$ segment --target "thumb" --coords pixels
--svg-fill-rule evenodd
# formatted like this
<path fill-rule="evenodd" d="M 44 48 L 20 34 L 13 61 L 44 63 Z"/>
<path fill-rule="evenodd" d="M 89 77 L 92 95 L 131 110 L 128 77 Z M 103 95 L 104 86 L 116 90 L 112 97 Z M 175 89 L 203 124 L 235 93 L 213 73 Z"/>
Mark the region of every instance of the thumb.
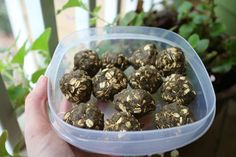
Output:
<path fill-rule="evenodd" d="M 27 97 L 25 101 L 25 113 L 26 123 L 25 125 L 26 129 L 30 127 L 32 132 L 32 128 L 36 130 L 34 131 L 41 130 L 48 131 L 49 128 L 50 130 L 50 125 L 49 123 L 46 104 L 47 98 L 47 77 L 43 76 L 41 76 L 38 81 L 35 87 L 30 93 Z"/>

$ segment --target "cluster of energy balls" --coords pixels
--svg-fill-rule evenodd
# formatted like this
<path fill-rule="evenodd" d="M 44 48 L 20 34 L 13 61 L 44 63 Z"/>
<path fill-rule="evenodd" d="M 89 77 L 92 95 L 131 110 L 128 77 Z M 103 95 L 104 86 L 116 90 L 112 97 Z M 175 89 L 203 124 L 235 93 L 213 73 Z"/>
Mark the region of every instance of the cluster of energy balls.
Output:
<path fill-rule="evenodd" d="M 133 52 L 129 58 L 120 53 L 106 53 L 100 58 L 94 50 L 84 50 L 75 54 L 74 59 L 74 67 L 72 71 L 63 75 L 60 81 L 60 88 L 66 99 L 73 104 L 73 108 L 66 112 L 64 116 L 64 121 L 74 126 L 82 128 L 110 131 L 139 131 L 143 129 L 139 119 L 147 114 L 154 113 L 153 120 L 153 124 L 157 129 L 168 128 L 182 125 L 193 122 L 193 116 L 188 106 L 194 99 L 197 94 L 185 74 L 186 70 L 184 53 L 180 48 L 174 47 L 167 48 L 161 51 L 156 48 L 155 44 L 147 44 Z M 98 100 L 105 102 L 109 105 L 113 104 L 117 112 L 112 115 L 109 119 L 104 120 L 104 115 L 95 102 L 90 101 L 92 95 Z M 157 93 L 159 87 L 160 98 L 165 104 L 160 110 L 156 111 L 157 104 L 151 94 Z M 130 66 L 135 70 L 127 75 L 123 72 Z"/>

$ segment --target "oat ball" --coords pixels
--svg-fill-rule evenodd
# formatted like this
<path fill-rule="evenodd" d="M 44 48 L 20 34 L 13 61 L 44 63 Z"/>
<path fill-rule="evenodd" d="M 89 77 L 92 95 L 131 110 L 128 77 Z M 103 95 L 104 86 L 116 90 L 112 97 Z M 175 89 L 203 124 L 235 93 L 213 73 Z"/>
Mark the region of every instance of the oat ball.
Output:
<path fill-rule="evenodd" d="M 155 64 L 158 70 L 160 70 L 160 71 L 163 76 L 167 76 L 173 73 L 183 74 L 185 71 L 185 59 L 183 51 L 179 48 L 173 47 L 169 48 L 168 48 L 160 52 L 158 56 L 157 57 Z"/>
<path fill-rule="evenodd" d="M 142 89 L 146 90 L 151 93 L 155 93 L 162 83 L 162 78 L 158 71 L 155 67 L 156 66 L 151 65 L 148 65 L 141 67 L 133 73 L 131 74 L 129 78 L 129 82 L 131 87 L 137 89 Z"/>
<path fill-rule="evenodd" d="M 96 105 L 97 104 L 89 103 L 82 103 L 78 105 L 73 107 L 70 111 L 66 112 L 64 116 L 64 121 L 74 126 L 82 128 L 92 129 L 99 130 L 103 130 L 104 126 L 104 115 Z"/>
<path fill-rule="evenodd" d="M 91 50 L 83 50 L 75 54 L 74 59 L 74 70 L 76 70 L 78 69 L 86 71 L 90 77 L 92 77 L 99 71 L 100 67 L 100 61 L 98 56 L 96 52 Z"/>
<path fill-rule="evenodd" d="M 78 70 L 68 73 L 64 74 L 60 81 L 60 88 L 62 92 L 65 96 L 68 101 L 78 104 L 82 102 L 87 102 L 90 98 L 92 90 L 92 82 L 89 76 L 88 76 L 86 72 Z"/>
<path fill-rule="evenodd" d="M 155 114 L 155 124 L 156 128 L 160 129 L 165 128 L 169 128 L 177 126 L 185 125 L 186 124 L 191 123 L 195 120 L 193 120 L 193 116 L 188 107 L 187 106 L 179 105 L 175 103 L 173 103 L 171 104 L 165 105 L 161 110 L 161 111 Z"/>
<path fill-rule="evenodd" d="M 166 101 L 170 103 L 172 103 L 174 102 L 180 105 L 189 105 L 194 99 L 196 95 L 196 93 L 193 88 L 193 87 L 188 80 L 187 77 L 180 74 L 173 74 L 169 76 L 168 76 L 163 83 L 162 87 L 161 88 L 161 98 Z"/>
<path fill-rule="evenodd" d="M 116 94 L 127 87 L 128 82 L 127 78 L 123 72 L 119 69 L 115 67 L 111 67 L 113 68 L 106 68 L 100 71 L 94 76 L 93 81 L 93 93 L 96 98 L 102 100 L 102 101 L 106 101 L 113 100 L 114 95 Z"/>
<path fill-rule="evenodd" d="M 154 111 L 156 108 L 155 102 L 149 92 L 146 91 L 142 89 L 124 89 L 119 93 L 115 95 L 113 103 L 115 104 L 115 108 L 119 111 L 128 112 L 135 116 L 139 117 L 146 114 L 151 111 Z"/>
<path fill-rule="evenodd" d="M 155 65 L 156 55 L 157 57 L 158 52 L 156 46 L 153 44 L 148 44 L 136 50 L 129 59 L 130 62 L 135 69 L 137 69 L 142 66 L 149 65 Z"/>
<path fill-rule="evenodd" d="M 141 129 L 139 121 L 132 115 L 130 113 L 124 112 L 120 112 L 113 114 L 113 115 L 109 120 L 108 118 L 105 122 L 104 130 L 107 131 L 140 131 Z"/>
<path fill-rule="evenodd" d="M 129 62 L 127 58 L 127 56 L 126 58 L 123 54 L 119 53 L 107 53 L 105 54 L 104 54 L 101 60 L 102 64 L 101 64 L 103 69 L 109 67 L 107 68 L 115 67 L 120 68 L 118 69 L 124 70 L 129 66 Z"/>

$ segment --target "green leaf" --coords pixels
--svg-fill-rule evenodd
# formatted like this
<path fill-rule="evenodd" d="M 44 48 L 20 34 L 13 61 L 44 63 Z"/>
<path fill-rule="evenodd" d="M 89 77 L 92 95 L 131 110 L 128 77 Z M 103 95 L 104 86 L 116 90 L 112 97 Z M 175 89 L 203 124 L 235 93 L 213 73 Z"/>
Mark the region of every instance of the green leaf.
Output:
<path fill-rule="evenodd" d="M 42 68 L 44 69 L 40 69 L 34 72 L 32 75 L 31 81 L 34 83 L 36 83 L 39 77 L 45 73 L 46 69 L 47 68 Z"/>
<path fill-rule="evenodd" d="M 112 22 L 112 25 L 119 25 L 116 23 L 118 23 L 120 19 L 120 15 L 117 15 Z"/>
<path fill-rule="evenodd" d="M 19 157 L 19 155 L 18 155 L 21 151 L 23 147 L 24 149 L 25 141 L 24 139 L 23 136 L 15 146 L 13 150 L 14 157 Z"/>
<path fill-rule="evenodd" d="M 5 146 L 8 135 L 7 131 L 5 130 L 4 129 L 0 137 L 0 156 L 3 157 L 10 157 L 11 156 L 7 151 Z"/>
<path fill-rule="evenodd" d="M 191 35 L 188 39 L 189 44 L 190 43 L 193 48 L 195 48 L 197 45 L 200 39 L 199 36 L 200 35 L 195 34 Z"/>
<path fill-rule="evenodd" d="M 95 7 L 92 12 L 95 14 L 96 14 L 101 10 L 101 6 L 99 5 Z"/>
<path fill-rule="evenodd" d="M 97 18 L 95 17 L 91 18 L 89 20 L 89 25 L 91 26 L 95 26 L 96 24 Z"/>
<path fill-rule="evenodd" d="M 183 24 L 179 29 L 179 34 L 185 38 L 188 38 L 189 36 L 193 31 L 195 27 L 195 25 L 191 23 L 187 24 Z"/>
<path fill-rule="evenodd" d="M 145 16 L 145 13 L 143 11 L 137 15 L 134 21 L 134 25 L 136 26 L 140 26 L 143 25 L 144 20 Z"/>
<path fill-rule="evenodd" d="M 0 72 L 2 72 L 4 70 L 5 66 L 1 60 L 0 61 Z"/>
<path fill-rule="evenodd" d="M 212 72 L 219 73 L 225 73 L 230 71 L 232 67 L 232 63 L 230 62 L 224 62 L 221 64 L 217 65 L 212 68 L 211 69 Z"/>
<path fill-rule="evenodd" d="M 218 36 L 225 32 L 225 28 L 226 29 L 224 24 L 222 23 L 221 23 L 217 22 L 219 23 L 213 23 L 210 27 L 211 29 L 210 34 L 213 38 L 214 37 Z"/>
<path fill-rule="evenodd" d="M 202 24 L 208 22 L 209 18 L 209 16 L 204 14 L 199 14 L 196 12 L 191 12 L 193 13 L 189 14 L 190 15 L 188 16 L 192 18 L 192 22 L 196 24 Z"/>
<path fill-rule="evenodd" d="M 48 45 L 50 36 L 51 34 L 51 28 L 47 28 L 33 43 L 31 47 L 31 50 L 36 50 L 49 51 Z"/>
<path fill-rule="evenodd" d="M 199 12 L 204 12 L 208 10 L 210 8 L 205 4 L 199 3 L 201 4 L 199 4 L 196 6 L 196 10 L 201 11 Z"/>
<path fill-rule="evenodd" d="M 207 39 L 203 39 L 199 41 L 196 46 L 195 49 L 199 55 L 202 55 L 207 49 L 209 45 L 209 40 Z"/>
<path fill-rule="evenodd" d="M 190 3 L 191 2 L 185 1 L 179 6 L 178 10 L 177 8 L 178 13 L 185 13 L 189 12 L 192 7 L 192 4 Z"/>
<path fill-rule="evenodd" d="M 23 45 L 14 56 L 11 62 L 13 63 L 17 63 L 21 65 L 22 67 L 24 63 L 24 59 L 26 52 L 26 41 Z"/>
<path fill-rule="evenodd" d="M 209 20 L 209 16 L 207 15 L 201 14 L 203 15 L 199 14 L 190 14 L 193 20 L 193 23 L 198 24 L 202 24 L 208 21 Z"/>
<path fill-rule="evenodd" d="M 124 17 L 120 20 L 120 25 L 123 26 L 128 26 L 132 21 L 133 20 L 134 20 L 137 15 L 138 14 L 134 11 L 129 11 L 131 12 L 126 13 Z"/>
<path fill-rule="evenodd" d="M 186 1 L 184 1 L 179 7 L 177 10 L 178 14 L 178 19 L 180 20 L 186 17 L 192 7 L 192 4 L 190 2 Z"/>
<path fill-rule="evenodd" d="M 25 98 L 28 94 L 29 92 L 29 88 L 23 87 L 21 84 L 16 86 L 11 86 L 7 89 L 9 97 L 13 104 L 15 109 L 23 105 L 24 105 Z"/>
<path fill-rule="evenodd" d="M 57 14 L 58 14 L 65 10 L 69 8 L 76 7 L 81 7 L 82 9 L 89 10 L 89 8 L 84 4 L 82 0 L 68 0 L 63 6 L 61 9 L 57 10 Z"/>

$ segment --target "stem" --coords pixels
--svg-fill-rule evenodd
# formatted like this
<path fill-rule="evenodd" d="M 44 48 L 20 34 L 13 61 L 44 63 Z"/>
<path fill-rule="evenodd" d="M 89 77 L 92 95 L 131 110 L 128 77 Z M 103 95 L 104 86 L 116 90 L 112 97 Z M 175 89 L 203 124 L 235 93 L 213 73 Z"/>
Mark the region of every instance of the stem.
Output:
<path fill-rule="evenodd" d="M 90 10 L 87 10 L 89 14 L 93 16 L 94 17 L 95 17 L 100 20 L 104 22 L 109 25 L 112 25 L 112 23 L 110 23 L 96 14 L 93 14 L 95 13 L 88 11 Z"/>
<path fill-rule="evenodd" d="M 10 80 L 14 82 L 13 79 L 13 78 L 8 72 L 4 71 L 1 73 L 4 75 Z"/>
<path fill-rule="evenodd" d="M 100 20 L 104 22 L 109 25 L 113 25 L 101 17 L 94 13 L 90 11 L 88 7 L 85 5 L 84 4 L 81 8 L 88 12 L 91 16 L 95 17 Z"/>

